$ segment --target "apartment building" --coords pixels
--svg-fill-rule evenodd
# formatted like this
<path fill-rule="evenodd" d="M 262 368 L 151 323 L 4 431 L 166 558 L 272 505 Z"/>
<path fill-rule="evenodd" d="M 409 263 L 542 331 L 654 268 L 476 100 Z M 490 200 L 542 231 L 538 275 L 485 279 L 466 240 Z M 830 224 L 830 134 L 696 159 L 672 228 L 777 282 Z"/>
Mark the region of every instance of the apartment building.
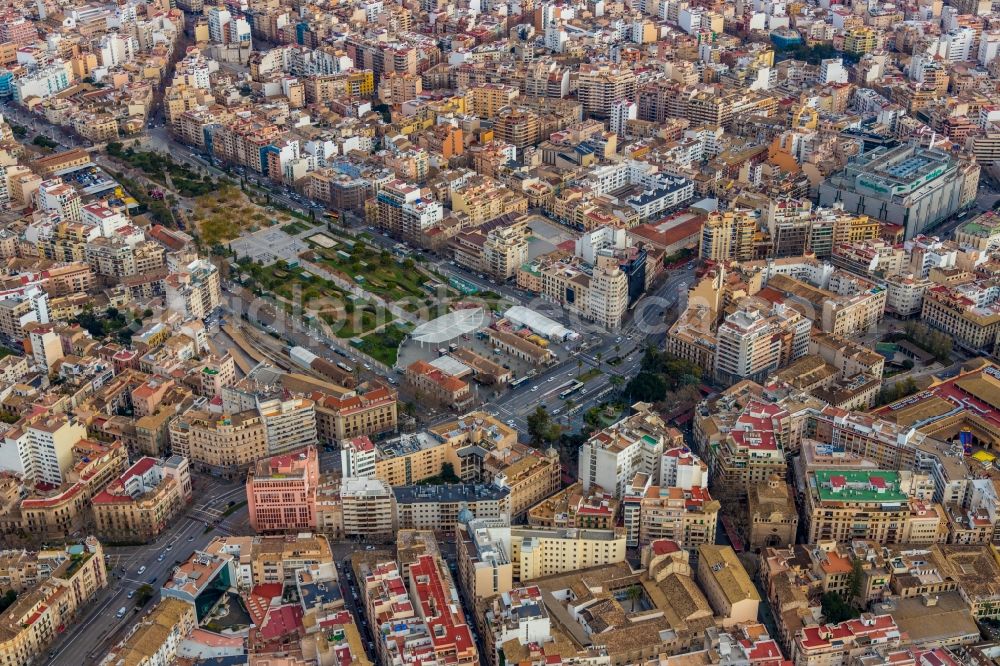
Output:
<path fill-rule="evenodd" d="M 430 655 L 435 660 L 458 665 L 479 663 L 479 657 L 470 627 L 459 604 L 451 603 L 458 593 L 444 562 L 439 556 L 423 555 L 409 568 L 409 589 L 417 614 L 422 620 L 431 636 Z"/>
<path fill-rule="evenodd" d="M 14 472 L 22 477 L 58 486 L 67 480 L 67 475 L 74 463 L 73 447 L 87 436 L 86 428 L 74 418 L 63 415 L 46 417 L 6 431 L 0 444 L 0 469 Z"/>
<path fill-rule="evenodd" d="M 458 575 L 460 584 L 470 597 L 479 600 L 510 591 L 513 586 L 513 567 L 510 550 L 510 540 L 511 529 L 504 519 L 477 519 L 456 525 L 456 558 L 458 565 Z"/>
<path fill-rule="evenodd" d="M 448 447 L 443 441 L 426 433 L 406 434 L 375 445 L 366 435 L 341 441 L 342 472 L 347 476 L 368 477 L 373 476 L 383 480 L 394 486 L 415 484 L 427 478 L 440 474 L 448 453 Z"/>
<path fill-rule="evenodd" d="M 754 237 L 758 230 L 758 221 L 754 212 L 749 210 L 735 210 L 723 213 L 713 212 L 706 217 L 701 228 L 699 254 L 701 258 L 718 262 L 733 261 L 747 261 L 754 258 Z"/>
<path fill-rule="evenodd" d="M 558 303 L 571 312 L 587 320 L 595 322 L 610 330 L 620 329 L 629 303 L 628 276 L 622 271 L 618 259 L 611 250 L 606 250 L 599 253 L 593 266 L 572 260 L 559 260 L 540 263 L 537 269 L 540 274 L 540 292 L 543 297 Z"/>
<path fill-rule="evenodd" d="M 341 482 L 340 493 L 343 533 L 347 537 L 360 537 L 377 539 L 392 537 L 397 530 L 395 495 L 388 483 L 380 479 L 364 477 L 344 477 Z"/>
<path fill-rule="evenodd" d="M 578 477 L 585 492 L 596 486 L 606 490 L 619 499 L 623 498 L 627 488 L 637 473 L 643 473 L 653 480 L 658 480 L 663 451 L 670 429 L 654 411 L 641 405 L 633 405 L 637 412 L 613 425 L 594 434 L 580 447 Z"/>
<path fill-rule="evenodd" d="M 243 477 L 250 466 L 268 455 L 268 444 L 267 429 L 261 416 L 255 409 L 231 414 L 210 412 L 194 409 L 179 416 L 170 423 L 169 434 L 172 451 L 190 460 L 195 469 L 216 474 L 232 479 Z"/>
<path fill-rule="evenodd" d="M 82 205 L 79 193 L 70 185 L 65 183 L 60 179 L 51 179 L 42 182 L 36 194 L 38 202 L 40 208 L 55 213 L 63 221 L 79 222 L 82 215 Z"/>
<path fill-rule="evenodd" d="M 45 652 L 56 636 L 60 627 L 70 626 L 77 618 L 80 612 L 108 583 L 103 551 L 100 542 L 90 535 L 80 544 L 70 545 L 67 550 L 68 558 L 55 569 L 49 577 L 26 593 L 20 594 L 12 605 L 5 610 L 0 621 L 0 653 L 4 658 L 5 666 L 28 666 L 44 658 Z"/>
<path fill-rule="evenodd" d="M 250 582 L 252 586 L 271 584 L 294 584 L 298 572 L 325 564 L 332 565 L 333 558 L 328 539 L 322 535 L 305 532 L 294 535 L 242 537 L 250 542 L 248 554 L 241 546 L 237 556 L 249 555 L 251 576 Z M 216 546 L 220 552 L 225 552 L 229 539 L 221 537 L 210 543 L 206 550 L 211 553 Z"/>
<path fill-rule="evenodd" d="M 419 241 L 426 230 L 442 221 L 444 216 L 442 203 L 430 198 L 425 198 L 419 186 L 396 180 L 383 185 L 376 195 L 377 226 L 395 237 L 414 242 Z"/>
<path fill-rule="evenodd" d="M 92 520 L 90 498 L 126 470 L 128 457 L 126 446 L 119 441 L 103 444 L 88 440 L 80 440 L 72 449 L 73 462 L 67 473 L 67 481 L 57 486 L 40 485 L 29 479 L 11 475 L 0 476 L 0 494 L 3 509 L 0 513 L 0 533 L 25 532 L 55 539 L 82 529 Z"/>
<path fill-rule="evenodd" d="M 86 261 L 97 275 L 119 280 L 126 277 L 145 274 L 165 268 L 165 248 L 154 241 L 144 241 L 137 244 L 131 244 L 119 239 L 102 237 L 87 243 L 85 250 Z"/>
<path fill-rule="evenodd" d="M 513 105 L 520 93 L 519 88 L 500 84 L 486 84 L 471 87 L 467 90 L 465 95 L 468 112 L 473 115 L 483 118 L 490 119 L 494 118 L 501 109 Z"/>
<path fill-rule="evenodd" d="M 12 342 L 22 340 L 25 336 L 24 326 L 32 322 L 43 323 L 49 323 L 48 295 L 38 289 L 29 289 L 25 294 L 18 296 L 17 295 L 0 298 L 0 335 Z"/>
<path fill-rule="evenodd" d="M 785 448 L 788 442 L 789 414 L 781 405 L 765 402 L 751 397 L 733 419 L 719 415 L 695 415 L 695 437 L 706 457 L 710 472 L 711 486 L 714 496 L 723 501 L 742 502 L 748 489 L 767 480 L 775 473 L 784 478 L 786 469 Z"/>
<path fill-rule="evenodd" d="M 162 461 L 149 457 L 142 457 L 122 475 L 91 499 L 97 533 L 109 541 L 149 541 L 154 539 L 172 524 L 173 519 L 186 509 L 192 497 L 191 481 L 187 459 L 176 455 Z"/>
<path fill-rule="evenodd" d="M 861 374 L 882 377 L 886 357 L 845 337 L 820 331 L 813 330 L 809 343 L 809 354 L 819 356 L 827 363 L 839 369 L 843 377 L 849 377 Z"/>
<path fill-rule="evenodd" d="M 457 524 L 472 518 L 502 518 L 509 521 L 510 513 L 510 490 L 495 485 L 479 484 L 447 484 L 420 486 L 401 486 L 393 488 L 396 506 L 398 529 L 436 530 L 453 530 Z"/>
<path fill-rule="evenodd" d="M 495 450 L 482 461 L 483 471 L 482 478 L 491 480 L 492 484 L 510 489 L 510 503 L 511 519 L 516 521 L 524 517 L 532 506 L 560 490 L 562 468 L 557 451 L 553 448 L 543 452 L 523 444 L 515 442 L 508 448 Z"/>
<path fill-rule="evenodd" d="M 866 614 L 859 618 L 845 621 L 838 624 L 822 624 L 807 626 L 797 631 L 792 648 L 792 660 L 795 666 L 825 666 L 836 663 L 844 663 L 848 660 L 870 653 L 872 645 L 876 644 L 888 649 L 901 647 L 904 637 L 891 614 L 876 615 Z"/>
<path fill-rule="evenodd" d="M 498 653 L 503 655 L 504 664 L 508 658 L 504 646 L 508 645 L 520 647 L 531 645 L 540 646 L 553 640 L 551 618 L 544 602 L 541 589 L 533 584 L 509 590 L 508 594 L 498 595 L 490 600 L 490 605 L 484 612 L 484 638 L 487 648 L 488 665 L 495 666 L 501 661 Z"/>
<path fill-rule="evenodd" d="M 315 444 L 317 435 L 315 403 L 310 399 L 303 397 L 262 397 L 257 399 L 257 410 L 265 427 L 267 439 L 267 451 L 269 455 L 276 455 L 293 451 Z"/>
<path fill-rule="evenodd" d="M 411 656 L 411 650 L 420 647 L 425 647 L 429 640 L 426 628 L 417 619 L 414 605 L 408 595 L 406 582 L 395 561 L 373 563 L 365 562 L 359 563 L 358 580 L 363 592 L 364 611 L 369 623 L 377 630 L 376 654 L 378 663 L 406 663 L 404 659 Z"/>
<path fill-rule="evenodd" d="M 699 485 L 679 486 L 662 486 L 650 484 L 647 476 L 641 473 L 636 476 L 622 500 L 623 517 L 628 547 L 639 547 L 661 539 L 667 539 L 690 551 L 705 543 L 714 543 L 720 503 L 712 498 L 708 490 Z"/>
<path fill-rule="evenodd" d="M 509 227 L 501 227 L 489 231 L 486 235 L 482 248 L 482 270 L 498 282 L 505 282 L 515 276 L 519 267 L 528 260 L 528 245 L 524 232 L 518 229 Z"/>
<path fill-rule="evenodd" d="M 101 661 L 101 666 L 124 666 L 134 664 L 138 666 L 151 666 L 171 663 L 177 658 L 180 645 L 198 626 L 196 614 L 194 606 L 177 599 L 167 598 L 158 603 L 148 615 L 136 626 L 130 630 L 127 638 L 115 646 Z"/>
<path fill-rule="evenodd" d="M 501 219 L 506 215 L 519 216 L 527 213 L 528 203 L 525 196 L 490 178 L 476 176 L 468 179 L 463 183 L 451 190 L 451 207 L 453 212 L 461 215 L 465 228 L 476 228 Z"/>
<path fill-rule="evenodd" d="M 539 119 L 537 114 L 531 111 L 519 108 L 507 108 L 500 111 L 494 126 L 496 137 L 500 140 L 515 147 L 519 153 L 526 148 L 537 144 L 539 140 Z"/>
<path fill-rule="evenodd" d="M 513 580 L 521 582 L 555 574 L 624 561 L 626 550 L 625 531 L 619 528 L 605 530 L 571 529 L 510 528 L 510 554 Z"/>
<path fill-rule="evenodd" d="M 776 303 L 767 311 L 762 305 L 746 299 L 736 311 L 726 317 L 717 329 L 714 365 L 714 374 L 718 381 L 730 384 L 746 379 L 761 382 L 778 369 L 807 354 L 812 322 L 796 310 L 783 304 Z"/>
<path fill-rule="evenodd" d="M 319 477 L 319 464 L 316 446 L 309 446 L 300 451 L 274 456 L 257 461 L 250 469 L 246 482 L 246 490 L 250 523 L 255 532 L 262 533 L 313 531 L 317 529 L 316 499 Z"/>
<path fill-rule="evenodd" d="M 956 285 L 935 285 L 928 287 L 924 293 L 923 305 L 920 316 L 921 320 L 951 336 L 957 345 L 967 350 L 991 354 L 1000 339 L 1000 287 L 993 280 Z"/>
<path fill-rule="evenodd" d="M 315 404 L 316 429 L 321 442 L 334 444 L 343 440 L 363 436 L 373 436 L 383 433 L 396 431 L 398 423 L 398 404 L 396 392 L 382 387 L 363 393 L 357 393 L 336 397 L 313 392 L 311 398 Z"/>
<path fill-rule="evenodd" d="M 824 331 L 840 335 L 847 335 L 866 330 L 876 325 L 882 319 L 886 307 L 887 293 L 885 287 L 863 278 L 843 271 L 835 271 L 822 288 L 786 275 L 772 275 L 767 282 L 767 293 L 775 293 L 794 300 L 812 310 L 809 318 Z"/>
<path fill-rule="evenodd" d="M 597 486 L 592 486 L 588 492 L 584 491 L 581 483 L 578 481 L 565 488 L 547 497 L 530 509 L 527 516 L 528 524 L 535 527 L 596 529 L 609 529 L 615 526 L 621 503 L 609 493 Z"/>
<path fill-rule="evenodd" d="M 215 265 L 206 260 L 198 259 L 185 266 L 182 271 L 169 274 L 165 282 L 165 296 L 167 307 L 186 316 L 201 319 L 205 318 L 220 304 L 221 296 L 220 276 Z"/>
<path fill-rule="evenodd" d="M 822 540 L 850 541 L 854 539 L 867 539 L 882 543 L 927 544 L 941 542 L 947 538 L 944 515 L 939 506 L 932 502 L 933 484 L 926 476 L 907 471 L 868 470 L 817 470 L 808 474 L 804 511 L 807 523 L 810 544 Z"/>
<path fill-rule="evenodd" d="M 639 81 L 630 67 L 618 68 L 605 64 L 591 64 L 585 63 L 580 66 L 578 74 L 577 87 L 578 98 L 585 113 L 594 118 L 605 119 L 610 117 L 615 105 L 624 100 L 635 100 Z"/>

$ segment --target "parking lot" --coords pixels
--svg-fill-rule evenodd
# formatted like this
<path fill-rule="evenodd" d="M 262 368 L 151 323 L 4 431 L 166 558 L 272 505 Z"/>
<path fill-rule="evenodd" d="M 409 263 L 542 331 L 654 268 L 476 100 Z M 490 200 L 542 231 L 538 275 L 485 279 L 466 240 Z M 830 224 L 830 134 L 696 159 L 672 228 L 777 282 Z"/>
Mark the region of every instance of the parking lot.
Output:
<path fill-rule="evenodd" d="M 280 259 L 290 262 L 297 261 L 299 254 L 309 249 L 308 243 L 288 235 L 277 226 L 272 226 L 230 241 L 229 246 L 235 252 L 237 257 L 249 256 L 253 261 L 258 261 L 263 265 L 269 265 Z"/>
<path fill-rule="evenodd" d="M 120 185 L 99 167 L 94 164 L 77 169 L 58 173 L 65 181 L 76 187 L 85 195 L 96 195 L 115 188 Z"/>

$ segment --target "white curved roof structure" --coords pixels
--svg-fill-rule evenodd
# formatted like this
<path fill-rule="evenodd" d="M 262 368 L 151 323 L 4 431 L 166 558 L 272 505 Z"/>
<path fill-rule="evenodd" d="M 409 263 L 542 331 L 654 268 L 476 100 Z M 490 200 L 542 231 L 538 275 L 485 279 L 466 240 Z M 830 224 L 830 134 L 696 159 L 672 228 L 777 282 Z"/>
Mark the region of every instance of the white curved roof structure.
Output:
<path fill-rule="evenodd" d="M 420 343 L 431 344 L 437 344 L 450 341 L 464 334 L 469 334 L 486 327 L 489 323 L 489 316 L 482 307 L 457 310 L 420 325 L 410 333 L 410 338 Z"/>
<path fill-rule="evenodd" d="M 548 317 L 528 308 L 521 306 L 513 306 L 504 313 L 505 318 L 513 322 L 531 329 L 534 333 L 554 341 L 561 341 L 578 337 L 576 333 Z"/>

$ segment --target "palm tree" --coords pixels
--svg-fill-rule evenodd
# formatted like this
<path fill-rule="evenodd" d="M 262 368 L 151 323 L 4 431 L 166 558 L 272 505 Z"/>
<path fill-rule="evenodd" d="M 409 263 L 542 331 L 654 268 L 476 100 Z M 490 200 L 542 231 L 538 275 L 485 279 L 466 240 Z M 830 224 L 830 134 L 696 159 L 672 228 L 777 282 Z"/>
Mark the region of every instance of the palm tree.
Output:
<path fill-rule="evenodd" d="M 637 584 L 633 584 L 626 589 L 626 597 L 631 603 L 631 612 L 635 612 L 635 603 L 643 597 L 643 592 L 641 587 Z"/>
<path fill-rule="evenodd" d="M 577 358 L 577 369 L 578 371 L 577 375 L 578 379 L 580 377 L 583 363 L 582 359 Z"/>
<path fill-rule="evenodd" d="M 595 355 L 597 361 L 599 367 L 602 361 L 602 353 L 598 351 Z"/>

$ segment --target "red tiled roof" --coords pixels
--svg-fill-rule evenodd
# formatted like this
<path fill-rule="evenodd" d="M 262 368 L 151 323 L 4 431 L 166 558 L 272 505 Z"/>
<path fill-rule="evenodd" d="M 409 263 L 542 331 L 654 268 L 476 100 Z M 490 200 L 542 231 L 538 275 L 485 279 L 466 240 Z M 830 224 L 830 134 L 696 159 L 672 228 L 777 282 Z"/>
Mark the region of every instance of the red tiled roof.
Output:
<path fill-rule="evenodd" d="M 270 609 L 260 629 L 260 635 L 266 641 L 273 641 L 293 633 L 298 634 L 303 627 L 302 622 L 303 611 L 300 606 L 289 604 Z"/>
<path fill-rule="evenodd" d="M 659 539 L 651 543 L 652 552 L 656 555 L 663 555 L 681 551 L 679 545 L 674 541 L 666 539 Z"/>

